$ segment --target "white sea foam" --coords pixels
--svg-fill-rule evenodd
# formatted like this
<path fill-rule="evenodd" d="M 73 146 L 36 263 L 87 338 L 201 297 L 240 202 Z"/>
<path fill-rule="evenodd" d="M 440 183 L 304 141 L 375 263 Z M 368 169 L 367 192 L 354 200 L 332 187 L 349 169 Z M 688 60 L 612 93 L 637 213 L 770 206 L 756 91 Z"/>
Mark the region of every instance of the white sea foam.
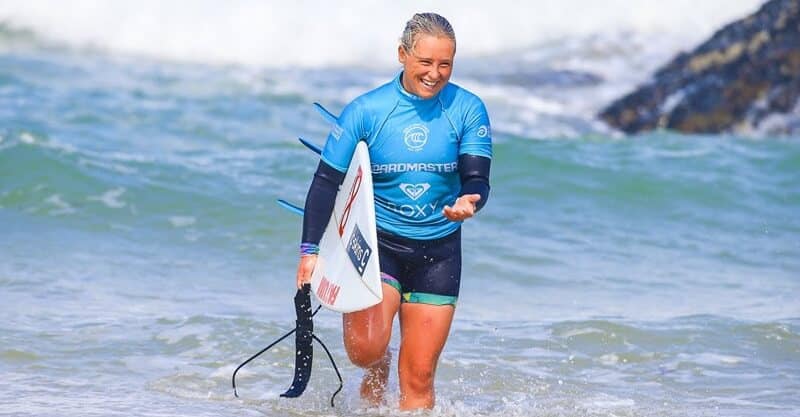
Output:
<path fill-rule="evenodd" d="M 20 141 L 26 144 L 32 144 L 36 143 L 36 139 L 33 135 L 28 132 L 22 132 L 19 136 Z"/>
<path fill-rule="evenodd" d="M 587 399 L 582 402 L 587 409 L 594 409 L 598 408 L 604 410 L 627 409 L 634 407 L 636 403 L 633 399 L 623 398 L 618 398 L 611 395 L 601 394 Z M 617 415 L 612 413 L 609 415 Z"/>
<path fill-rule="evenodd" d="M 121 208 L 126 206 L 125 202 L 119 199 L 126 191 L 126 189 L 119 187 L 108 191 L 99 196 L 93 196 L 87 197 L 88 200 L 93 201 L 97 201 L 102 202 L 106 206 L 110 208 Z"/>
<path fill-rule="evenodd" d="M 71 214 L 77 211 L 67 202 L 63 200 L 60 194 L 55 194 L 48 197 L 45 201 L 47 204 L 55 208 L 49 213 L 53 215 Z"/>
<path fill-rule="evenodd" d="M 792 110 L 786 113 L 773 113 L 761 120 L 756 128 L 750 127 L 760 136 L 787 134 L 796 135 L 800 130 L 800 100 L 798 100 Z"/>
<path fill-rule="evenodd" d="M 668 2 L 653 0 L 613 0 L 598 2 L 588 0 L 542 1 L 521 3 L 511 0 L 496 0 L 491 6 L 476 0 L 405 2 L 355 0 L 329 3 L 234 0 L 226 2 L 179 0 L 164 2 L 152 0 L 72 0 L 69 5 L 70 13 L 64 13 L 63 3 L 52 0 L 6 0 L 0 10 L 0 19 L 16 27 L 29 28 L 48 39 L 76 46 L 92 46 L 110 50 L 169 59 L 276 66 L 295 65 L 314 66 L 360 64 L 366 67 L 396 62 L 395 47 L 406 20 L 416 11 L 436 11 L 449 18 L 458 35 L 460 56 L 475 56 L 522 48 L 549 40 L 622 31 L 660 35 L 681 39 L 689 44 L 702 40 L 723 24 L 754 12 L 763 0 L 675 0 Z"/>
<path fill-rule="evenodd" d="M 169 221 L 173 227 L 178 228 L 186 227 L 195 224 L 197 218 L 190 216 L 169 216 Z"/>

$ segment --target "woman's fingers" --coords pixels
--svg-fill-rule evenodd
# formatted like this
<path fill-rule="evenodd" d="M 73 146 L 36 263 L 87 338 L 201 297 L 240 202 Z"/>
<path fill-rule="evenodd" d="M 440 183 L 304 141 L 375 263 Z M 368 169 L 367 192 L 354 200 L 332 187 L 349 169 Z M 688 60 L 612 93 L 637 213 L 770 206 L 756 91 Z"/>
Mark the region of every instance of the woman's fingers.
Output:
<path fill-rule="evenodd" d="M 467 194 L 458 198 L 452 207 L 446 205 L 443 209 L 443 215 L 452 221 L 461 221 L 469 218 L 473 216 L 476 208 L 475 203 L 480 200 L 480 194 Z"/>

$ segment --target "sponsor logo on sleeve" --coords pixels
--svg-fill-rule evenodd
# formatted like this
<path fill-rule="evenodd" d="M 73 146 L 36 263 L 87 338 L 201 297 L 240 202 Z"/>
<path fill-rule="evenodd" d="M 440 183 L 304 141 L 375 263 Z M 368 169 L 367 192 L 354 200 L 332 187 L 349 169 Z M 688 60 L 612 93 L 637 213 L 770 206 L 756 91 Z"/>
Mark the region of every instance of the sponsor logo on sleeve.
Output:
<path fill-rule="evenodd" d="M 478 128 L 477 132 L 477 136 L 482 138 L 489 137 L 491 134 L 491 130 L 489 126 L 487 125 L 482 125 Z"/>
<path fill-rule="evenodd" d="M 421 151 L 424 147 L 428 140 L 429 130 L 425 125 L 416 123 L 418 124 L 413 124 L 407 127 L 403 130 L 404 141 L 408 149 L 415 152 Z"/>
<path fill-rule="evenodd" d="M 335 125 L 334 125 L 330 133 L 337 141 L 339 140 L 344 131 L 342 127 L 337 124 Z"/>

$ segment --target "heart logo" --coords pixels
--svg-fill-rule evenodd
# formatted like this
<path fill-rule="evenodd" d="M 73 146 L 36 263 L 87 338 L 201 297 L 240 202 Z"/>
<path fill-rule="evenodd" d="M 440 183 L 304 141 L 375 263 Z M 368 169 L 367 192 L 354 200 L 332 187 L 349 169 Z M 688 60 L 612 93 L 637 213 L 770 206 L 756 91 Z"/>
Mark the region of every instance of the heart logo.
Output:
<path fill-rule="evenodd" d="M 410 198 L 415 201 L 428 191 L 430 187 L 430 183 L 410 184 L 406 183 L 402 183 L 400 186 L 401 190 Z"/>

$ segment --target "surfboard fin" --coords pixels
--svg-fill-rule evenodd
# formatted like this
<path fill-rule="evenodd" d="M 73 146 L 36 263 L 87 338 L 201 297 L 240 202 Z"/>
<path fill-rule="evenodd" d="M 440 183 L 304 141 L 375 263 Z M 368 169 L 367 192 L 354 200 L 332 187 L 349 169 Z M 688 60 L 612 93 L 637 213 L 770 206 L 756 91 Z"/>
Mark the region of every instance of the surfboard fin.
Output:
<path fill-rule="evenodd" d="M 337 124 L 338 122 L 338 117 L 323 107 L 320 103 L 316 102 L 313 103 L 313 104 L 318 112 L 328 121 L 333 124 Z"/>
<path fill-rule="evenodd" d="M 238 392 L 236 386 L 236 375 L 241 368 L 271 348 L 291 335 L 295 334 L 296 351 L 295 360 L 295 369 L 293 381 L 289 389 L 279 396 L 287 398 L 295 398 L 300 396 L 305 390 L 310 379 L 313 360 L 313 341 L 319 343 L 325 351 L 334 369 L 339 381 L 339 387 L 332 395 L 330 401 L 331 407 L 334 407 L 334 398 L 343 388 L 343 380 L 334 360 L 326 345 L 313 333 L 313 317 L 320 310 L 321 305 L 312 313 L 311 309 L 310 284 L 306 284 L 298 290 L 294 298 L 296 314 L 296 327 L 239 365 L 232 374 L 232 383 L 234 394 L 238 399 Z"/>
<path fill-rule="evenodd" d="M 338 117 L 326 109 L 318 102 L 314 102 L 313 104 L 315 108 L 323 117 L 327 121 L 332 124 L 338 124 Z M 322 150 L 320 147 L 313 143 L 299 136 L 299 141 L 308 148 L 317 154 L 321 156 Z"/>
<path fill-rule="evenodd" d="M 288 202 L 287 201 L 282 199 L 277 199 L 277 203 L 286 209 L 296 214 L 303 216 L 304 214 L 304 209 L 298 206 Z"/>
<path fill-rule="evenodd" d="M 301 137 L 297 138 L 301 143 L 314 152 L 319 155 L 321 155 L 322 151 L 322 149 L 318 146 L 311 142 Z"/>

